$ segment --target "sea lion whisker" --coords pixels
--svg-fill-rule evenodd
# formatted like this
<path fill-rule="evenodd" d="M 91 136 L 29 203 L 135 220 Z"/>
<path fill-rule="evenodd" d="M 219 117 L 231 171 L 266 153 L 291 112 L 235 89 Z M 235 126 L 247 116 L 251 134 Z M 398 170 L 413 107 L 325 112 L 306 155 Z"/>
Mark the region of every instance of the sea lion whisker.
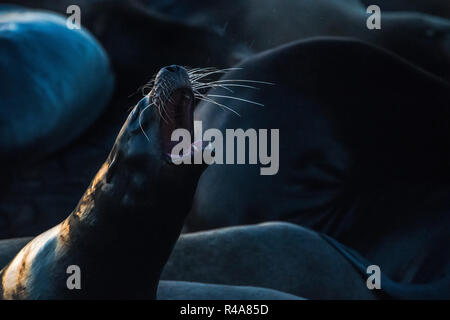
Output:
<path fill-rule="evenodd" d="M 145 93 L 144 90 L 146 89 L 150 89 L 150 92 L 153 87 L 153 86 L 155 79 L 151 79 L 150 81 L 143 85 L 137 88 L 136 91 L 135 91 L 128 96 L 128 98 L 132 97 L 133 96 L 139 91 L 141 91 L 141 95 L 144 96 L 145 96 L 149 93 Z"/>
<path fill-rule="evenodd" d="M 227 68 L 225 69 L 221 69 L 205 73 L 206 74 L 201 74 L 197 76 L 190 78 L 191 81 L 198 81 L 198 80 L 210 75 L 220 73 L 226 73 L 230 71 L 239 70 L 243 69 L 241 68 Z"/>
<path fill-rule="evenodd" d="M 159 94 L 154 96 L 151 98 L 155 101 L 153 103 L 158 111 L 158 113 L 161 119 L 167 123 L 168 123 L 164 116 L 163 116 L 161 111 L 161 107 L 163 104 L 162 100 L 161 99 Z"/>
<path fill-rule="evenodd" d="M 142 90 L 145 89 L 152 89 L 154 85 L 155 81 L 155 78 L 154 77 L 140 88 L 142 88 Z M 145 95 L 144 92 L 143 93 L 142 91 L 143 95 Z"/>
<path fill-rule="evenodd" d="M 222 88 L 232 93 L 234 93 L 235 92 L 231 89 L 226 87 L 227 86 L 221 85 L 199 85 L 197 86 L 193 86 L 193 89 L 196 90 L 212 88 Z"/>
<path fill-rule="evenodd" d="M 203 87 L 209 87 L 218 86 L 226 88 L 227 87 L 240 87 L 252 89 L 259 90 L 261 89 L 258 87 L 247 85 L 229 83 L 219 84 L 215 84 L 205 83 L 205 86 Z M 197 88 L 200 87 L 199 85 Z"/>
<path fill-rule="evenodd" d="M 138 120 L 140 128 L 142 132 L 148 141 L 150 141 L 149 137 L 148 136 L 145 132 L 145 131 L 142 126 L 142 118 L 141 118 L 143 113 L 151 106 L 155 104 L 153 102 L 149 104 L 139 113 L 139 118 Z"/>
<path fill-rule="evenodd" d="M 199 67 L 195 68 L 185 67 L 187 66 L 183 67 L 187 70 L 188 74 L 190 74 L 194 72 L 198 72 L 196 71 L 201 70 L 209 68 L 213 68 L 214 67 L 209 67 L 201 68 Z"/>
<path fill-rule="evenodd" d="M 162 91 L 161 91 L 164 96 L 166 96 L 166 92 L 169 91 L 169 88 L 167 83 L 164 79 L 160 84 L 161 88 L 162 86 Z"/>
<path fill-rule="evenodd" d="M 188 70 L 188 74 L 196 73 L 201 72 L 208 72 L 213 70 L 217 70 L 217 68 L 215 67 L 205 67 L 201 68 L 199 67 L 200 68 L 195 68 Z"/>
<path fill-rule="evenodd" d="M 275 85 L 275 83 L 268 82 L 264 81 L 251 80 L 247 79 L 225 79 L 221 80 L 218 80 L 211 82 L 215 84 L 216 83 L 234 82 L 245 82 L 254 83 L 270 85 Z"/>
<path fill-rule="evenodd" d="M 161 106 L 163 110 L 169 118 L 170 120 L 170 117 L 164 107 L 163 99 L 165 103 L 169 102 L 173 103 L 174 102 L 172 98 L 169 96 L 169 92 L 173 91 L 172 90 L 171 86 L 164 80 L 160 84 L 163 89 L 160 95 L 161 96 L 160 98 Z"/>
<path fill-rule="evenodd" d="M 151 80 L 142 86 L 142 87 L 149 88 L 153 87 L 154 82 L 155 80 L 153 79 Z"/>
<path fill-rule="evenodd" d="M 163 113 L 165 113 L 171 123 L 172 121 L 172 120 L 166 109 L 165 107 L 164 109 L 164 106 L 161 102 L 161 107 L 162 105 L 161 110 L 162 108 Z M 166 117 L 162 117 L 164 121 L 167 123 L 169 122 L 164 118 Z M 162 116 L 162 114 L 160 115 Z"/>
<path fill-rule="evenodd" d="M 237 97 L 221 95 L 209 94 L 207 94 L 208 97 L 212 97 L 225 98 L 237 100 L 245 102 L 256 105 L 260 106 L 264 106 L 265 105 L 254 101 L 249 100 Z"/>
<path fill-rule="evenodd" d="M 205 68 L 196 68 L 188 71 L 188 74 L 189 76 L 200 73 L 209 72 L 217 69 L 213 67 L 207 67 Z"/>
<path fill-rule="evenodd" d="M 172 97 L 170 95 L 167 99 L 168 102 L 173 103 L 174 103 L 174 101 Z"/>
<path fill-rule="evenodd" d="M 195 73 L 200 75 L 202 73 L 199 71 L 204 71 L 203 74 L 209 73 L 212 72 L 227 72 L 235 70 L 240 70 L 243 68 L 237 67 L 232 67 L 230 68 L 225 68 L 221 69 L 213 68 L 206 68 L 195 72 Z"/>
<path fill-rule="evenodd" d="M 133 96 L 139 91 L 141 91 L 141 95 L 145 96 L 147 94 L 143 91 L 146 89 L 150 89 L 154 86 L 153 85 L 154 80 L 152 80 L 147 83 L 137 88 L 134 92 L 129 95 L 128 94 L 128 99 L 129 98 Z"/>
<path fill-rule="evenodd" d="M 174 89 L 172 85 L 171 84 L 164 81 L 163 84 L 163 89 L 164 87 L 163 93 L 163 97 L 168 100 L 168 101 L 173 102 L 173 101 L 170 96 L 170 94 L 173 90 Z"/>
<path fill-rule="evenodd" d="M 191 83 L 193 86 L 197 85 L 201 85 L 215 81 L 213 80 L 208 78 L 204 78 L 204 79 L 201 80 L 203 81 L 197 81 L 195 80 L 191 81 Z"/>
<path fill-rule="evenodd" d="M 164 107 L 164 104 L 161 98 L 161 97 L 156 98 L 158 99 L 159 103 L 157 108 L 160 116 L 162 120 L 168 124 L 171 120 L 169 115 Z M 169 119 L 169 121 L 168 122 L 164 116 L 163 115 L 163 111 L 166 114 Z"/>
<path fill-rule="evenodd" d="M 241 115 L 233 109 L 229 107 L 226 105 L 219 103 L 218 102 L 214 100 L 204 96 L 205 95 L 198 94 L 194 96 L 196 97 L 196 98 L 203 101 L 212 103 L 217 105 L 222 108 L 224 108 L 234 113 L 240 117 L 241 117 Z"/>
<path fill-rule="evenodd" d="M 161 107 L 168 117 L 170 121 L 172 120 L 164 107 L 164 105 L 163 100 L 166 103 L 174 103 L 174 101 L 172 97 L 168 95 L 169 90 L 165 90 L 167 91 L 163 91 L 161 99 Z"/>

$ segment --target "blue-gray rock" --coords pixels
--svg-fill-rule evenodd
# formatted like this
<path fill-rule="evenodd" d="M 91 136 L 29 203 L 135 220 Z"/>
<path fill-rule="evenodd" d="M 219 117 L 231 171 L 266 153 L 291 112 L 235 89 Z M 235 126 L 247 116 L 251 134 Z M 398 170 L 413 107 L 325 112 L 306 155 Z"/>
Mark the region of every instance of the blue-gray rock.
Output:
<path fill-rule="evenodd" d="M 84 29 L 71 29 L 66 26 L 66 18 L 49 12 L 29 10 L 14 6 L 0 5 L 0 155 L 3 161 L 29 160 L 42 157 L 58 149 L 80 135 L 103 111 L 111 96 L 114 82 L 107 55 L 97 41 Z"/>

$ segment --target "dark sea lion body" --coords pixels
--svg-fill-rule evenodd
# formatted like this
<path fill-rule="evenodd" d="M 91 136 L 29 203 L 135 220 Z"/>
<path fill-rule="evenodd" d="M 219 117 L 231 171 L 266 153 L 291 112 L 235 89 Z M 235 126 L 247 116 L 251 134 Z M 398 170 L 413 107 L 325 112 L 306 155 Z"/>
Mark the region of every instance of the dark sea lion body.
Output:
<path fill-rule="evenodd" d="M 0 273 L 1 281 L 1 296 L 6 299 L 54 299 L 133 298 L 155 298 L 160 272 L 180 232 L 184 218 L 189 209 L 196 184 L 204 166 L 177 166 L 170 162 L 164 150 L 168 142 L 164 135 L 178 125 L 189 126 L 189 118 L 192 118 L 193 98 L 187 73 L 180 67 L 172 66 L 160 70 L 153 90 L 133 109 L 119 134 L 107 161 L 103 164 L 73 212 L 63 222 L 32 240 L 18 254 Z M 66 285 L 66 270 L 69 265 L 78 265 L 82 273 L 82 290 L 69 290 Z M 165 107 L 167 112 L 182 112 L 183 116 L 170 123 L 161 122 L 157 107 L 149 107 L 161 93 L 168 96 L 157 103 L 159 108 Z M 142 254 L 150 250 L 151 255 Z M 171 200 L 176 195 L 176 201 Z"/>
<path fill-rule="evenodd" d="M 222 131 L 229 128 L 280 128 L 280 170 L 275 176 L 259 176 L 259 165 L 213 165 L 206 170 L 199 183 L 188 225 L 189 231 L 278 220 L 293 222 L 328 235 L 345 245 L 356 250 L 393 279 L 401 283 L 433 283 L 446 274 L 450 253 L 447 246 L 450 202 L 447 196 L 449 190 L 450 132 L 449 85 L 383 50 L 360 42 L 342 39 L 321 39 L 296 43 L 260 54 L 240 65 L 244 69 L 231 72 L 223 79 L 248 79 L 268 81 L 276 84 L 257 91 L 236 87 L 234 96 L 264 103 L 263 108 L 225 99 L 217 99 L 221 103 L 226 103 L 240 113 L 240 118 L 211 104 L 201 103 L 196 110 L 196 118 L 203 120 L 203 129 L 216 128 Z M 449 293 L 437 290 L 428 295 L 445 295 Z M 215 94 L 224 94 L 218 88 Z"/>
<path fill-rule="evenodd" d="M 351 250 L 342 251 L 330 244 L 324 236 L 307 229 L 288 223 L 265 223 L 258 225 L 233 227 L 182 235 L 178 240 L 161 275 L 161 280 L 158 285 L 158 299 L 203 299 L 298 299 L 302 297 L 310 299 L 368 299 L 392 297 L 393 292 L 397 298 L 432 298 L 443 299 L 448 280 L 424 285 L 408 285 L 396 283 L 382 275 L 381 290 L 369 290 L 366 286 L 367 275 L 366 270 L 370 263 L 361 257 L 347 257 Z M 31 238 L 0 240 L 0 268 L 4 266 Z"/>
<path fill-rule="evenodd" d="M 236 286 L 220 284 L 203 283 L 188 281 L 181 281 L 163 280 L 158 282 L 157 297 L 158 300 L 241 300 L 301 300 L 301 298 L 291 294 L 275 290 L 253 286 Z M 15 239 L 0 240 L 0 269 L 7 265 L 14 257 L 32 238 L 19 238 Z M 178 258 L 184 257 L 184 254 Z M 120 259 L 119 255 L 116 259 Z"/>
<path fill-rule="evenodd" d="M 316 233 L 296 225 L 285 223 L 266 223 L 261 225 L 233 227 L 182 235 L 178 240 L 161 275 L 161 280 L 158 287 L 158 299 L 175 299 L 179 298 L 192 299 L 219 299 L 224 298 L 241 299 L 245 298 L 262 299 L 270 294 L 272 298 L 291 299 L 295 296 L 311 299 L 371 299 L 377 296 L 366 287 L 366 279 L 343 256 Z M 19 238 L 18 239 L 0 240 L 0 268 L 4 267 L 31 238 Z M 261 287 L 279 291 L 279 298 L 272 293 L 260 289 Z M 234 286 L 245 286 L 251 288 L 241 291 Z M 145 255 L 152 254 L 147 251 Z"/>
<path fill-rule="evenodd" d="M 128 108 L 134 105 L 139 95 L 127 98 L 132 92 L 149 80 L 148 75 L 156 72 L 160 66 L 175 62 L 192 66 L 231 66 L 235 58 L 235 53 L 241 51 L 241 41 L 231 34 L 232 21 L 247 22 L 246 16 L 252 13 L 249 7 L 239 10 L 246 2 L 214 2 L 213 9 L 210 1 L 177 2 L 177 7 L 184 15 L 177 18 L 189 18 L 191 10 L 195 9 L 198 16 L 211 22 L 204 13 L 225 4 L 225 12 L 218 10 L 212 21 L 220 26 L 219 30 L 205 30 L 204 25 L 186 26 L 186 21 L 176 22 L 144 9 L 134 1 L 84 1 L 76 1 L 82 11 L 81 24 L 97 37 L 111 58 L 111 62 L 117 77 L 117 89 L 107 111 L 83 137 L 46 161 L 13 174 L 2 182 L 2 198 L 0 202 L 0 238 L 35 235 L 66 218 L 61 214 L 73 209 L 97 168 L 95 164 L 104 160 L 115 137 L 122 124 L 122 118 Z M 364 39 L 385 47 L 407 57 L 418 58 L 425 69 L 429 67 L 442 76 L 450 74 L 446 69 L 445 55 L 440 52 L 446 42 L 432 39 L 445 39 L 445 28 L 429 23 L 429 18 L 407 14 L 404 19 L 390 19 L 382 12 L 382 30 L 368 30 L 365 26 L 366 14 L 358 13 L 359 19 L 357 23 L 347 17 L 351 12 L 350 8 L 358 5 L 358 1 L 315 1 L 308 9 L 298 10 L 289 6 L 305 6 L 304 1 L 295 1 L 279 10 L 272 11 L 264 19 L 266 26 L 271 18 L 275 23 L 271 27 L 271 33 L 262 32 L 261 23 L 255 25 L 256 35 L 243 40 L 249 48 L 252 38 L 261 41 L 261 48 L 269 48 L 278 43 L 318 35 L 346 35 Z M 38 2 L 31 0 L 14 0 L 13 2 L 33 7 L 40 7 L 66 15 L 66 9 L 72 2 L 68 0 L 47 0 Z M 267 2 L 258 3 L 259 12 L 268 12 Z M 276 30 L 287 24 L 288 35 Z M 229 12 L 240 12 L 226 23 Z M 302 19 L 298 19 L 299 14 L 307 12 Z M 164 7 L 157 12 L 165 13 Z M 297 27 L 298 22 L 306 25 Z M 364 32 L 356 36 L 355 32 Z M 159 43 L 155 48 L 156 38 Z"/>
<path fill-rule="evenodd" d="M 159 300 L 305 300 L 292 294 L 290 294 L 271 289 L 248 286 L 236 286 L 190 282 L 182 281 L 168 281 L 164 280 L 159 283 L 157 296 Z"/>
<path fill-rule="evenodd" d="M 157 75 L 153 89 L 132 111 L 119 134 L 107 161 L 103 164 L 75 209 L 63 222 L 31 240 L 26 238 L 0 241 L 0 263 L 3 268 L 0 272 L 0 294 L 2 299 L 147 299 L 151 298 L 172 299 L 301 299 L 293 295 L 265 288 L 204 284 L 189 282 L 159 281 L 161 271 L 181 230 L 184 218 L 189 210 L 197 181 L 206 165 L 175 165 L 169 161 L 167 152 L 172 144 L 168 138 L 174 129 L 183 128 L 193 131 L 192 125 L 193 97 L 188 75 L 183 68 L 176 66 L 163 68 Z M 81 272 L 81 290 L 70 290 L 67 286 L 67 267 L 77 265 Z M 168 119 L 159 118 L 160 112 L 165 112 Z M 194 156 L 193 148 L 189 156 Z M 6 266 L 5 262 L 13 258 Z"/>
<path fill-rule="evenodd" d="M 361 2 L 367 6 L 372 5 L 378 5 L 382 11 L 410 11 L 421 12 L 429 14 L 446 18 L 450 18 L 450 2 L 446 0 L 380 0 L 361 0 Z"/>
<path fill-rule="evenodd" d="M 354 267 L 350 262 L 317 233 L 293 224 L 273 222 L 255 225 L 230 227 L 181 235 L 161 275 L 161 279 L 232 285 L 251 286 L 270 288 L 309 299 L 372 299 L 382 296 L 367 288 L 366 283 L 367 275 Z"/>
<path fill-rule="evenodd" d="M 57 150 L 76 138 L 97 119 L 109 101 L 112 94 L 114 78 L 105 52 L 95 39 L 84 29 L 74 30 L 67 28 L 65 18 L 59 15 L 12 6 L 0 5 L 0 100 L 0 155 L 5 171 L 11 166 L 25 163 L 29 164 L 32 160 L 40 159 Z"/>
<path fill-rule="evenodd" d="M 118 88 L 129 91 L 145 82 L 144 75 L 155 72 L 159 66 L 176 62 L 182 65 L 197 66 L 229 66 L 251 53 L 269 49 L 292 41 L 320 36 L 339 36 L 352 37 L 381 46 L 398 54 L 425 69 L 449 80 L 450 68 L 450 21 L 418 12 L 386 12 L 382 10 L 382 30 L 369 30 L 366 25 L 366 21 L 369 16 L 366 12 L 367 7 L 358 0 L 336 1 L 332 0 L 270 1 L 249 0 L 245 1 L 182 1 L 129 1 L 125 2 L 106 0 L 88 1 L 84 0 L 77 2 L 83 13 L 82 24 L 98 38 L 110 56 L 118 77 Z M 65 14 L 66 7 L 74 3 L 68 1 L 47 0 L 37 3 L 31 0 L 13 0 L 12 2 L 32 7 L 40 7 Z M 155 51 L 148 43 L 159 42 L 159 50 Z M 267 33 L 261 25 L 271 25 L 271 32 Z"/>
<path fill-rule="evenodd" d="M 320 36 L 340 36 L 351 37 L 366 41 L 390 50 L 423 68 L 450 81 L 450 20 L 419 13 L 405 12 L 389 12 L 382 9 L 381 18 L 381 30 L 368 30 L 367 25 L 368 13 L 359 0 L 306 0 L 292 1 L 288 0 L 272 1 L 251 0 L 247 1 L 196 1 L 194 6 L 190 1 L 152 1 L 147 5 L 158 11 L 183 21 L 199 25 L 203 25 L 222 32 L 227 37 L 245 45 L 256 52 L 273 48 L 292 41 Z M 271 26 L 269 32 L 261 26 Z"/>
<path fill-rule="evenodd" d="M 259 80 L 273 81 L 278 85 L 251 95 L 236 89 L 238 95 L 264 102 L 268 108 L 278 105 L 277 111 L 268 115 L 260 113 L 235 103 L 245 118 L 238 120 L 211 110 L 216 106 L 203 106 L 200 115 L 204 115 L 209 125 L 224 128 L 231 124 L 240 126 L 269 128 L 279 126 L 291 140 L 282 147 L 282 176 L 260 178 L 255 167 L 232 171 L 215 168 L 202 181 L 197 193 L 195 212 L 200 214 L 191 223 L 191 228 L 205 228 L 263 221 L 280 218 L 326 232 L 381 266 L 383 271 L 399 283 L 429 284 L 422 296 L 445 297 L 445 281 L 448 251 L 444 244 L 449 241 L 445 228 L 448 223 L 447 185 L 448 141 L 448 114 L 444 107 L 448 102 L 448 88 L 444 83 L 396 58 L 373 48 L 344 42 L 334 45 L 313 45 L 298 49 L 286 48 L 249 60 L 245 65 L 250 67 L 250 73 L 240 74 Z M 201 197 L 205 190 L 211 193 L 211 203 Z M 219 187 L 218 181 L 231 184 Z M 267 75 L 275 75 L 274 79 L 267 79 Z M 336 105 L 343 108 L 335 111 Z M 399 297 L 407 296 L 404 291 Z"/>

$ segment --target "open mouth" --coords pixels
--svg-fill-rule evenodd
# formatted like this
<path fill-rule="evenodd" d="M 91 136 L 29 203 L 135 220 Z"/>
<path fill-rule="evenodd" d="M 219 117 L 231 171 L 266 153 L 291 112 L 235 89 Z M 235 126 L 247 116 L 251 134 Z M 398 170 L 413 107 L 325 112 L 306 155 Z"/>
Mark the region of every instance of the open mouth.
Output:
<path fill-rule="evenodd" d="M 164 153 L 173 159 L 186 157 L 191 155 L 196 149 L 195 143 L 190 146 L 188 151 L 186 147 L 178 154 L 174 154 L 173 151 L 174 147 L 181 142 L 182 138 L 179 140 L 172 141 L 172 135 L 175 130 L 180 129 L 184 129 L 186 133 L 189 133 L 190 140 L 194 136 L 193 115 L 194 96 L 191 88 L 178 88 L 173 91 L 160 111 L 161 117 L 160 126 L 162 141 L 162 145 Z"/>

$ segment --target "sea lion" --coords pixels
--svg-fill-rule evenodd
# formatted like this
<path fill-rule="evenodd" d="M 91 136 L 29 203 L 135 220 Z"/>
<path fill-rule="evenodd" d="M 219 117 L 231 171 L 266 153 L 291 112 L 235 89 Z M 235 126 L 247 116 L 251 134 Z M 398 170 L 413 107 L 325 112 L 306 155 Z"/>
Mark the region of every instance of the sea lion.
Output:
<path fill-rule="evenodd" d="M 314 232 L 292 224 L 284 223 L 265 223 L 260 225 L 232 227 L 182 235 L 178 240 L 163 270 L 158 290 L 158 299 L 174 299 L 181 297 L 188 299 L 202 298 L 213 299 L 227 296 L 240 300 L 247 291 L 236 291 L 234 286 L 261 287 L 277 290 L 283 294 L 282 299 L 290 299 L 289 294 L 310 299 L 367 299 L 376 297 L 367 289 L 364 277 L 337 251 Z M 4 267 L 31 238 L 18 238 L 20 239 L 0 240 L 0 268 Z M 248 289 L 250 298 L 255 299 L 267 293 L 259 289 Z M 201 296 L 205 290 L 209 297 Z M 244 270 L 255 270 L 250 273 Z M 190 283 L 181 283 L 186 280 Z M 225 284 L 225 288 L 219 287 Z"/>
<path fill-rule="evenodd" d="M 283 292 L 271 289 L 263 288 L 252 286 L 236 286 L 206 283 L 198 283 L 190 281 L 171 281 L 163 280 L 158 283 L 157 296 L 157 300 L 223 300 L 221 299 L 230 300 L 300 300 L 301 298 L 288 293 Z M 15 239 L 0 240 L 0 269 L 7 265 L 14 257 L 32 238 L 19 238 Z"/>
<path fill-rule="evenodd" d="M 177 242 L 164 269 L 160 279 L 231 285 L 252 286 L 270 288 L 309 299 L 374 299 L 382 296 L 380 292 L 369 290 L 366 284 L 368 275 L 363 271 L 357 269 L 338 251 L 317 233 L 302 227 L 288 223 L 271 222 L 255 225 L 230 227 L 201 232 L 183 234 Z"/>
<path fill-rule="evenodd" d="M 271 289 L 252 286 L 236 286 L 206 283 L 198 283 L 190 281 L 171 281 L 163 280 L 158 283 L 157 296 L 157 300 L 249 300 L 301 300 L 302 298 L 295 296 L 291 294 Z M 7 265 L 14 257 L 32 238 L 23 238 L 0 240 L 0 269 Z"/>
<path fill-rule="evenodd" d="M 289 293 L 309 299 L 387 299 L 391 298 L 410 299 L 449 299 L 450 276 L 445 271 L 433 281 L 425 282 L 413 282 L 393 280 L 383 271 L 389 271 L 389 264 L 384 263 L 376 266 L 380 267 L 380 288 L 370 290 L 367 284 L 370 277 L 373 273 L 374 264 L 349 248 L 344 246 L 328 236 L 292 224 L 276 222 L 249 226 L 231 227 L 196 233 L 186 234 L 180 237 L 160 278 L 167 279 L 212 283 L 249 285 L 270 288 Z M 431 252 L 436 262 L 440 259 Z M 441 267 L 448 270 L 448 264 Z"/>
<path fill-rule="evenodd" d="M 423 71 L 382 49 L 354 40 L 325 38 L 298 42 L 260 54 L 248 60 L 221 80 L 256 79 L 276 83 L 259 91 L 237 87 L 232 94 L 220 88 L 212 89 L 207 93 L 237 97 L 262 103 L 264 107 L 250 105 L 242 101 L 216 97 L 217 102 L 233 108 L 240 116 L 214 108 L 213 103 L 203 102 L 196 108 L 195 117 L 202 120 L 203 129 L 216 128 L 223 132 L 227 129 L 278 128 L 280 133 L 279 173 L 271 176 L 261 176 L 259 166 L 246 164 L 234 165 L 212 165 L 203 174 L 198 185 L 187 227 L 189 232 L 222 227 L 271 221 L 288 221 L 324 233 L 356 251 L 373 263 L 379 265 L 388 276 L 401 283 L 431 283 L 438 280 L 447 271 L 449 250 L 444 244 L 450 240 L 446 227 L 449 222 L 448 178 L 450 119 L 450 87 L 446 82 Z M 435 295 L 445 294 L 436 290 Z"/>
<path fill-rule="evenodd" d="M 425 69 L 450 81 L 450 20 L 419 13 L 397 12 L 387 12 L 382 9 L 381 18 L 381 30 L 369 30 L 366 25 L 369 15 L 366 11 L 368 6 L 363 6 L 359 0 L 346 0 L 342 1 L 326 0 L 301 0 L 297 1 L 285 0 L 274 1 L 270 0 L 257 0 L 237 1 L 221 0 L 212 2 L 205 0 L 197 1 L 193 4 L 189 1 L 149 1 L 147 5 L 157 11 L 166 14 L 183 22 L 206 26 L 212 29 L 220 31 L 227 37 L 239 43 L 244 44 L 251 50 L 258 52 L 297 40 L 320 36 L 339 36 L 352 37 L 375 44 L 392 51 Z M 270 33 L 266 29 L 261 26 L 270 26 Z"/>
<path fill-rule="evenodd" d="M 127 97 L 149 79 L 148 75 L 154 73 L 159 67 L 176 61 L 181 64 L 195 66 L 231 66 L 236 59 L 229 59 L 240 47 L 240 41 L 231 39 L 229 28 L 214 31 L 200 25 L 185 27 L 186 22 L 177 22 L 161 16 L 162 11 L 141 10 L 142 6 L 131 4 L 127 1 L 95 1 L 77 0 L 76 4 L 82 9 L 81 24 L 98 37 L 108 53 L 117 76 L 117 89 L 108 110 L 83 137 L 43 163 L 25 168 L 8 179 L 11 183 L 2 188 L 0 203 L 0 238 L 36 235 L 54 225 L 64 218 L 62 214 L 71 210 L 96 170 L 95 164 L 104 160 L 109 151 L 110 142 L 122 125 L 122 117 L 128 107 L 134 105 L 139 96 Z M 288 14 L 284 18 L 281 11 L 271 12 L 269 7 L 264 1 L 257 5 L 269 12 L 266 19 L 280 17 L 272 27 L 275 31 L 264 35 L 267 40 L 281 27 L 279 21 L 308 22 L 303 28 L 288 28 L 291 33 L 287 39 L 283 34 L 272 38 L 285 41 L 320 34 L 334 34 L 348 24 L 344 18 L 346 3 L 356 6 L 358 2 L 328 1 L 312 1 L 310 9 L 296 11 L 290 6 L 301 5 L 301 1 L 292 2 L 285 7 Z M 385 29 L 384 11 L 382 11 L 382 30 L 367 30 L 364 19 L 355 25 L 371 37 L 384 37 L 393 46 L 403 46 L 409 55 L 414 55 L 444 74 L 449 74 L 439 62 L 440 40 L 436 45 L 432 37 L 440 38 L 444 35 L 438 27 L 428 33 L 427 22 L 415 21 L 409 24 L 404 20 L 404 26 L 408 31 L 403 32 L 401 27 Z M 47 0 L 38 2 L 31 0 L 13 0 L 17 3 L 54 10 L 66 15 L 65 10 L 74 1 L 66 0 Z M 230 11 L 242 22 L 246 21 L 247 10 L 235 9 L 246 2 L 218 2 L 213 4 L 220 9 L 226 9 L 225 13 L 217 12 L 217 22 Z M 199 16 L 205 12 L 200 5 L 211 9 L 210 2 L 189 2 L 177 1 L 177 9 L 182 10 L 187 9 L 183 17 L 189 18 L 191 8 L 196 9 Z M 427 58 L 428 53 L 412 50 L 416 41 L 424 43 L 423 47 L 439 56 Z M 337 25 L 330 30 L 325 28 L 334 21 Z M 335 5 L 344 7 L 343 11 L 331 9 Z M 387 37 L 386 33 L 395 33 L 396 37 Z M 247 41 L 246 47 L 250 47 L 251 41 Z M 362 37 L 381 45 L 377 41 Z M 431 39 L 429 43 L 422 39 Z M 154 48 L 156 40 L 158 49 Z M 302 16 L 303 11 L 309 13 Z M 364 17 L 369 16 L 362 11 Z M 420 36 L 415 36 L 420 30 Z M 356 28 L 349 26 L 352 31 Z"/>
<path fill-rule="evenodd" d="M 97 119 L 111 97 L 114 79 L 106 53 L 94 38 L 84 29 L 75 30 L 67 28 L 65 18 L 55 14 L 7 5 L 0 5 L 0 81 L 2 85 L 0 89 L 0 155 L 4 169 L 13 166 L 28 164 L 33 160 L 40 159 L 55 151 L 76 138 Z"/>
<path fill-rule="evenodd" d="M 248 286 L 236 286 L 200 283 L 181 281 L 160 281 L 158 288 L 158 300 L 303 300 L 305 299 L 286 293 L 271 289 Z"/>
<path fill-rule="evenodd" d="M 188 73 L 184 68 L 174 65 L 160 70 L 151 91 L 133 109 L 126 120 L 106 161 L 101 167 L 75 209 L 63 222 L 33 239 L 18 254 L 0 273 L 1 285 L 0 289 L 1 297 L 8 299 L 38 299 L 155 298 L 160 273 L 180 232 L 184 218 L 189 209 L 197 181 L 206 165 L 174 165 L 174 155 L 167 154 L 172 144 L 171 134 L 177 127 L 192 131 L 192 118 L 194 98 Z M 66 285 L 66 269 L 71 265 L 78 265 L 82 271 L 81 290 L 69 290 Z M 195 153 L 193 149 L 182 156 L 191 157 Z"/>
<path fill-rule="evenodd" d="M 284 299 L 299 299 L 303 297 L 310 299 L 367 299 L 395 297 L 421 299 L 428 298 L 441 299 L 448 298 L 449 277 L 445 277 L 434 283 L 409 285 L 395 282 L 383 273 L 381 275 L 381 289 L 369 290 L 366 283 L 369 276 L 367 269 L 370 263 L 356 253 L 326 236 L 292 224 L 275 222 L 249 226 L 239 226 L 182 235 L 178 240 L 161 275 L 161 279 L 173 279 L 160 281 L 158 287 L 158 299 Z M 20 239 L 0 240 L 0 261 L 8 261 L 31 239 L 21 237 Z"/>
<path fill-rule="evenodd" d="M 410 11 L 421 12 L 429 14 L 446 18 L 450 18 L 450 2 L 446 0 L 386 0 L 360 0 L 366 6 L 373 5 L 377 5 L 384 11 Z"/>
<path fill-rule="evenodd" d="M 163 270 L 158 290 L 158 299 L 175 299 L 180 296 L 187 299 L 202 298 L 210 299 L 229 296 L 235 299 L 242 298 L 245 292 L 236 291 L 235 286 L 265 287 L 296 296 L 311 299 L 371 299 L 378 296 L 366 288 L 366 279 L 337 251 L 318 235 L 310 230 L 288 223 L 265 223 L 258 225 L 232 227 L 208 231 L 185 234 L 179 238 Z M 0 268 L 4 267 L 31 238 L 17 238 L 19 239 L 0 240 Z M 266 294 L 259 289 L 249 289 L 251 298 L 255 299 L 260 294 Z M 205 297 L 200 296 L 206 291 L 209 296 Z M 283 300 L 290 297 L 282 295 Z M 224 284 L 225 288 L 217 287 Z M 186 280 L 190 283 L 180 283 Z M 250 274 L 247 270 L 254 270 Z"/>

